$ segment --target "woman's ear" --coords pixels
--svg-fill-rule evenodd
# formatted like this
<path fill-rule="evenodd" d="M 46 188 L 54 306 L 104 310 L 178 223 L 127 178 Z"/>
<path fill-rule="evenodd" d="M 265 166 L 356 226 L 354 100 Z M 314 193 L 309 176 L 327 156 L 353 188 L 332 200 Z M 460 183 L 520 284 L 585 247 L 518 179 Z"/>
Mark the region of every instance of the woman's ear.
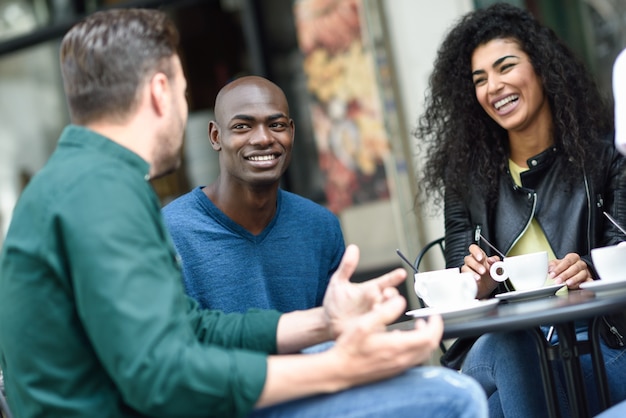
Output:
<path fill-rule="evenodd" d="M 210 121 L 208 127 L 208 134 L 211 145 L 214 150 L 219 152 L 221 149 L 221 144 L 220 140 L 219 127 L 215 121 Z"/>

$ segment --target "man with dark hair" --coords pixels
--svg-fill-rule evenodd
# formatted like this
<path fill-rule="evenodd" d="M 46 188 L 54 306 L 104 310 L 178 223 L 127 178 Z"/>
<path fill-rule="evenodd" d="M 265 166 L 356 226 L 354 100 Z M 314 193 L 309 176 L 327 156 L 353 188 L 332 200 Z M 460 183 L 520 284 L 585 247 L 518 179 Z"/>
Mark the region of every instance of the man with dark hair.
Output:
<path fill-rule="evenodd" d="M 407 305 L 395 288 L 406 277 L 402 268 L 360 285 L 348 282 L 358 263 L 358 248 L 349 246 L 328 287 L 322 307 L 282 314 L 276 311 L 253 311 L 230 315 L 202 309 L 184 294 L 179 263 L 160 213 L 160 204 L 149 181 L 178 167 L 187 112 L 185 97 L 186 82 L 176 50 L 176 29 L 161 11 L 131 9 L 97 12 L 72 28 L 61 43 L 61 65 L 73 124 L 62 132 L 57 148 L 43 169 L 33 178 L 18 201 L 0 260 L 0 366 L 4 373 L 7 399 L 16 417 L 245 417 L 294 416 L 381 416 L 381 411 L 396 416 L 437 416 L 485 416 L 485 396 L 475 382 L 443 367 L 412 367 L 425 361 L 437 347 L 443 332 L 441 317 L 416 322 L 414 331 L 386 332 L 386 325 L 398 317 Z M 332 339 L 337 342 L 324 353 L 284 355 Z"/>

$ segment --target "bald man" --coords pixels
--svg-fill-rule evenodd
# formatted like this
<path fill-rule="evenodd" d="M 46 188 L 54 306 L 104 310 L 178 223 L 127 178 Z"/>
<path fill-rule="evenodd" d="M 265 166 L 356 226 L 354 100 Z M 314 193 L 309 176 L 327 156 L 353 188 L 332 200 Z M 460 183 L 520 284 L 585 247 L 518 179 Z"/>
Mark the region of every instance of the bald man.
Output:
<path fill-rule="evenodd" d="M 277 85 L 262 77 L 248 76 L 231 81 L 217 94 L 215 105 L 215 120 L 209 123 L 208 132 L 211 146 L 219 155 L 220 174 L 216 181 L 205 187 L 198 187 L 166 206 L 163 213 L 182 261 L 185 289 L 202 307 L 232 312 L 244 312 L 251 308 L 275 309 L 286 312 L 320 306 L 330 277 L 337 267 L 345 249 L 343 235 L 337 218 L 325 208 L 309 200 L 281 189 L 280 181 L 290 162 L 294 143 L 295 128 L 284 93 Z"/>

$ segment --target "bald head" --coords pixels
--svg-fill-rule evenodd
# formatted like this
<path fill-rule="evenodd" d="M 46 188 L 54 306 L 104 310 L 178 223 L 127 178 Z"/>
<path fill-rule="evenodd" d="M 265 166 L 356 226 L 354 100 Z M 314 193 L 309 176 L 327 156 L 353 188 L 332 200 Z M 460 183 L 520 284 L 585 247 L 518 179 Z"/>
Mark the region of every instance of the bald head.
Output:
<path fill-rule="evenodd" d="M 216 121 L 219 125 L 226 123 L 238 114 L 238 110 L 252 104 L 258 106 L 265 105 L 276 109 L 280 109 L 284 116 L 289 117 L 289 106 L 285 95 L 282 89 L 272 82 L 265 78 L 258 76 L 247 76 L 236 79 L 222 88 L 217 95 L 214 108 Z"/>
<path fill-rule="evenodd" d="M 243 183 L 251 185 L 257 190 L 261 187 L 267 187 L 275 191 L 282 176 L 290 162 L 295 132 L 295 123 L 289 116 L 289 109 L 284 92 L 275 84 L 264 78 L 256 76 L 246 76 L 233 81 L 221 89 L 216 98 L 215 109 L 215 120 L 209 122 L 209 138 L 213 149 L 219 152 L 220 170 L 220 183 L 223 189 L 230 184 L 237 188 Z"/>

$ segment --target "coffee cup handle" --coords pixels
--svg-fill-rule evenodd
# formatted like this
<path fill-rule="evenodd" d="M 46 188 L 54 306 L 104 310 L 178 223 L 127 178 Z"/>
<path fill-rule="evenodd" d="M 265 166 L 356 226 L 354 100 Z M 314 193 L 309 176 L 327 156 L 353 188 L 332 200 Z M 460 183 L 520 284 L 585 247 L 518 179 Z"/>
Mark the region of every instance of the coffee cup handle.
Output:
<path fill-rule="evenodd" d="M 417 295 L 420 298 L 428 305 L 428 301 L 427 303 L 428 298 L 426 286 L 423 285 L 423 284 L 416 280 L 414 284 L 414 288 Z"/>
<path fill-rule="evenodd" d="M 490 268 L 490 274 L 492 278 L 496 281 L 501 282 L 505 281 L 508 277 L 507 272 L 506 274 L 505 266 L 503 261 L 498 261 L 494 263 L 493 263 L 491 267 Z"/>

